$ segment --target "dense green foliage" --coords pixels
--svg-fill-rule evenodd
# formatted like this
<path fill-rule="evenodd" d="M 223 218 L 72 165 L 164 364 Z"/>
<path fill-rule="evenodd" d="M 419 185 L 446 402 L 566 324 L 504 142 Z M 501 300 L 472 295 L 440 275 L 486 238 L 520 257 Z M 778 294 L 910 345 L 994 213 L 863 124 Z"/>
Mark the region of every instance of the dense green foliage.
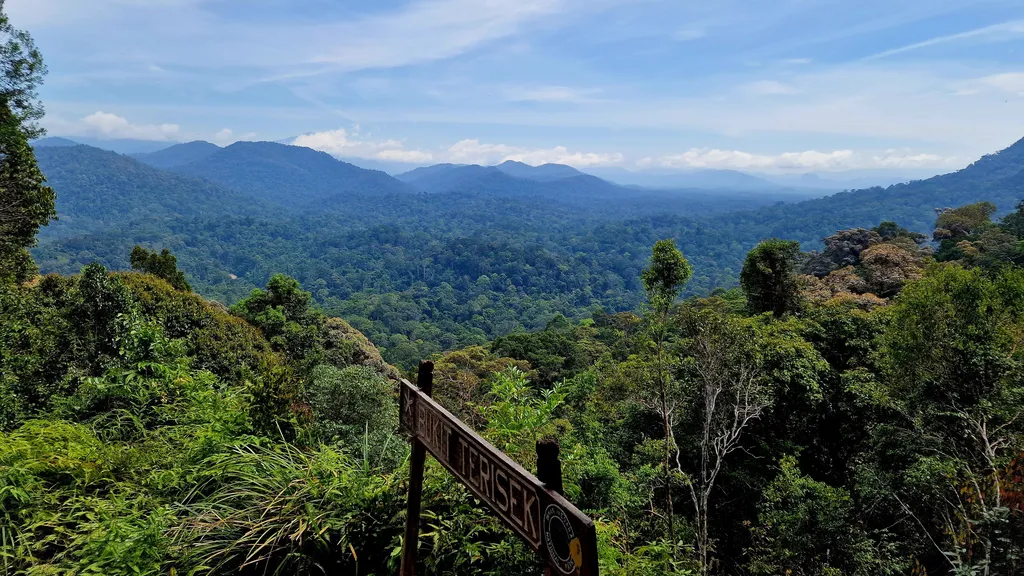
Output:
<path fill-rule="evenodd" d="M 748 261 L 767 270 L 769 284 L 783 277 L 791 307 L 754 307 L 761 285 L 678 301 L 692 268 L 671 240 L 659 241 L 635 281 L 646 293 L 650 304 L 638 313 L 595 310 L 580 322 L 556 315 L 537 333 L 520 332 L 436 357 L 435 396 L 528 469 L 535 465 L 534 445 L 541 437 L 555 437 L 562 447 L 566 495 L 597 520 L 602 573 L 615 575 L 786 574 L 826 575 L 1024 573 L 1024 369 L 1024 271 L 1013 260 L 1024 241 L 1014 230 L 1023 210 L 995 223 L 982 216 L 937 263 L 919 244 L 919 236 L 891 224 L 833 234 L 821 254 L 796 253 L 795 244 L 771 240 L 750 251 Z M 134 261 L 153 274 L 111 273 L 94 263 L 75 276 L 48 275 L 32 282 L 0 284 L 0 563 L 5 573 L 205 573 L 394 574 L 401 544 L 408 448 L 397 432 L 396 373 L 358 331 L 322 309 L 296 279 L 277 273 L 229 309 L 167 283 L 178 276 L 174 255 L 137 249 Z M 536 558 L 444 471 L 432 463 L 427 470 L 420 568 L 428 573 L 504 575 L 539 572 Z M 995 250 L 992 232 L 1012 236 L 1015 252 Z"/>
<path fill-rule="evenodd" d="M 799 288 L 796 278 L 796 257 L 799 251 L 799 243 L 792 241 L 770 239 L 760 244 L 749 253 L 744 263 L 740 277 L 740 283 L 747 296 L 748 305 L 753 313 L 769 312 L 778 317 L 795 310 L 799 303 Z"/>
<path fill-rule="evenodd" d="M 985 158 L 958 173 L 903 185 L 844 193 L 806 202 L 766 206 L 749 193 L 662 193 L 658 195 L 601 193 L 603 184 L 581 177 L 551 181 L 519 179 L 497 170 L 463 181 L 457 189 L 426 194 L 400 191 L 380 184 L 385 174 L 362 171 L 311 151 L 264 143 L 215 151 L 188 165 L 190 173 L 237 187 L 233 190 L 148 167 L 121 156 L 83 147 L 46 148 L 39 151 L 41 165 L 58 193 L 61 221 L 47 228 L 34 254 L 43 271 L 70 274 L 94 260 L 114 269 L 128 269 L 128 256 L 135 245 L 173 250 L 193 287 L 231 305 L 281 271 L 297 279 L 330 314 L 344 317 L 373 340 L 391 361 L 407 367 L 428 354 L 486 341 L 516 331 L 541 329 L 558 314 L 577 320 L 599 307 L 612 312 L 635 309 L 644 299 L 639 277 L 651 245 L 659 239 L 673 238 L 695 268 L 686 293 L 696 295 L 737 285 L 745 254 L 763 239 L 774 237 L 797 241 L 806 248 L 822 247 L 822 239 L 840 229 L 876 226 L 886 220 L 915 233 L 930 232 L 936 209 L 989 199 L 1005 214 L 1021 196 L 1020 158 L 1024 143 Z M 377 183 L 361 193 L 354 192 L 364 177 Z M 122 206 L 116 220 L 105 207 Z M 290 177 L 301 168 L 304 179 Z M 264 200 L 278 205 L 269 211 Z"/>
<path fill-rule="evenodd" d="M 170 283 L 176 290 L 191 291 L 191 287 L 188 283 L 183 272 L 177 269 L 177 258 L 165 248 L 159 253 L 148 250 L 140 246 L 136 246 L 129 257 L 132 268 L 161 278 Z"/>
<path fill-rule="evenodd" d="M 55 216 L 54 191 L 45 185 L 45 180 L 28 141 L 45 134 L 36 122 L 43 117 L 43 107 L 37 99 L 37 88 L 46 72 L 41 55 L 35 47 L 32 38 L 25 32 L 14 28 L 3 11 L 3 2 L 0 0 L 0 281 L 24 281 L 36 271 L 27 250 L 35 245 L 37 231 Z"/>
<path fill-rule="evenodd" d="M 0 99 L 0 275 L 6 280 L 24 281 L 36 272 L 28 251 L 36 242 L 36 234 L 39 228 L 47 224 L 55 215 L 53 190 L 45 184 L 45 179 L 28 144 L 26 131 L 31 130 L 20 124 L 18 119 Z"/>

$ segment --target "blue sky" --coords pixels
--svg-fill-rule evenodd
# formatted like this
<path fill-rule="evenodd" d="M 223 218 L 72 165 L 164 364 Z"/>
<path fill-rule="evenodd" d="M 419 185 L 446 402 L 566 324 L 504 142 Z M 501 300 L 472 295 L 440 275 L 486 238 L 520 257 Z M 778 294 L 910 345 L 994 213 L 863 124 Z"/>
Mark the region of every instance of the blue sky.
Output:
<path fill-rule="evenodd" d="M 506 159 L 647 170 L 726 168 L 768 172 L 866 170 L 949 171 L 1024 137 L 1024 4 L 1018 0 L 971 2 L 932 0 L 711 0 L 5 0 L 13 23 L 32 32 L 52 71 L 41 93 L 48 111 L 45 123 L 52 135 L 180 141 L 203 139 L 225 144 L 240 139 L 279 140 L 304 134 L 297 142 L 342 156 L 417 163 L 456 162 L 496 163 Z"/>

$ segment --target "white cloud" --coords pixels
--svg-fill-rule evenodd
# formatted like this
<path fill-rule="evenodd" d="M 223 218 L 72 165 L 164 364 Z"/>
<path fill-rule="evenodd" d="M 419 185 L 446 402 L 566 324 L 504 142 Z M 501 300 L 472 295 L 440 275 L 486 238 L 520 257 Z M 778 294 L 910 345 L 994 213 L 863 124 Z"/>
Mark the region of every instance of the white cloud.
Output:
<path fill-rule="evenodd" d="M 337 157 L 344 157 L 384 160 L 414 164 L 428 164 L 434 162 L 491 165 L 511 160 L 533 165 L 552 163 L 563 164 L 577 167 L 606 166 L 620 164 L 624 161 L 623 155 L 618 153 L 600 153 L 571 151 L 562 145 L 546 149 L 536 149 L 500 144 L 483 143 L 476 139 L 462 140 L 439 152 L 406 148 L 403 142 L 394 139 L 374 140 L 353 131 L 339 129 L 330 131 L 313 133 L 300 136 L 293 141 L 293 145 L 307 147 L 326 152 Z"/>
<path fill-rule="evenodd" d="M 654 168 L 687 169 L 728 169 L 767 172 L 797 172 L 895 168 L 938 168 L 952 166 L 957 159 L 938 155 L 893 149 L 875 154 L 845 150 L 838 150 L 827 152 L 811 150 L 770 155 L 731 150 L 693 148 L 680 154 L 644 158 L 637 162 L 638 167 L 646 169 Z"/>
<path fill-rule="evenodd" d="M 101 111 L 97 111 L 77 121 L 69 122 L 49 118 L 47 123 L 50 128 L 65 135 L 72 136 L 94 137 L 104 139 L 134 139 L 156 141 L 176 141 L 180 133 L 180 127 L 175 124 L 135 124 L 124 118 L 114 114 Z"/>
<path fill-rule="evenodd" d="M 475 139 L 465 139 L 449 147 L 444 155 L 446 161 L 454 163 L 480 164 L 485 165 L 496 164 L 509 160 L 521 162 L 532 165 L 539 165 L 548 163 L 563 164 L 580 168 L 599 166 L 608 166 L 620 164 L 625 160 L 621 153 L 598 153 L 569 151 L 564 145 L 548 149 L 531 149 L 501 144 L 482 143 Z"/>
<path fill-rule="evenodd" d="M 616 153 L 598 153 L 570 152 L 563 146 L 558 146 L 550 149 L 532 150 L 508 155 L 505 159 L 517 161 L 532 165 L 538 165 L 550 163 L 563 164 L 580 168 L 599 166 L 608 166 L 620 164 L 624 159 L 622 154 Z"/>
<path fill-rule="evenodd" d="M 872 166 L 866 167 L 895 168 L 938 168 L 954 166 L 958 158 L 925 153 L 915 153 L 905 150 L 898 150 L 890 149 L 879 155 L 872 155 L 871 160 Z"/>
<path fill-rule="evenodd" d="M 307 147 L 326 152 L 337 157 L 373 159 L 418 164 L 442 163 L 493 165 L 509 160 L 535 165 L 550 163 L 564 164 L 577 167 L 606 166 L 621 164 L 625 159 L 620 153 L 602 153 L 571 151 L 563 146 L 544 149 L 535 149 L 501 144 L 483 143 L 476 139 L 465 139 L 439 151 L 433 152 L 426 150 L 406 148 L 403 142 L 391 139 L 383 140 L 374 140 L 344 129 L 307 134 L 295 139 L 291 144 Z"/>
<path fill-rule="evenodd" d="M 350 132 L 342 128 L 341 129 L 307 134 L 297 137 L 291 144 L 323 151 L 338 157 L 374 159 L 412 163 L 429 163 L 434 158 L 430 152 L 406 149 L 401 141 L 391 140 L 376 141 L 363 138 L 357 131 Z"/>
<path fill-rule="evenodd" d="M 649 157 L 640 160 L 637 166 L 688 169 L 738 169 L 761 170 L 813 170 L 842 168 L 844 163 L 854 156 L 852 150 L 841 150 L 830 152 L 807 151 L 803 152 L 789 152 L 777 155 L 764 155 L 732 150 L 708 149 L 693 148 L 684 153 L 653 158 Z"/>
<path fill-rule="evenodd" d="M 213 143 L 220 144 L 229 144 L 234 142 L 237 140 L 233 136 L 233 131 L 227 128 L 225 128 L 214 135 L 212 139 Z"/>
<path fill-rule="evenodd" d="M 447 149 L 445 157 L 448 161 L 453 163 L 476 164 L 488 165 L 503 162 L 510 154 L 521 152 L 521 149 L 501 144 L 487 144 L 475 139 L 466 139 L 456 143 Z"/>
<path fill-rule="evenodd" d="M 376 159 L 415 164 L 429 164 L 433 159 L 433 155 L 429 152 L 418 150 L 394 149 L 383 149 L 376 153 Z"/>

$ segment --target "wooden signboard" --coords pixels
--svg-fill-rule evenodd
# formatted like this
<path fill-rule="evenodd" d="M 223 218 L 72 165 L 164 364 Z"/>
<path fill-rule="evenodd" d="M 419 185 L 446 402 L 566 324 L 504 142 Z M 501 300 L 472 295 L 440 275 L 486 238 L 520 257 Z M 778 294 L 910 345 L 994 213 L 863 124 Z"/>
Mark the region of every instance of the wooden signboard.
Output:
<path fill-rule="evenodd" d="M 556 444 L 553 452 L 538 445 L 539 467 L 546 484 L 490 444 L 429 397 L 432 380 L 432 363 L 422 363 L 418 387 L 404 380 L 401 384 L 401 421 L 404 429 L 412 436 L 413 448 L 409 509 L 402 569 L 402 576 L 412 576 L 415 564 L 424 449 L 432 455 L 498 517 L 546 560 L 552 574 L 594 576 L 598 574 L 596 537 L 594 523 L 561 495 L 561 477 Z"/>

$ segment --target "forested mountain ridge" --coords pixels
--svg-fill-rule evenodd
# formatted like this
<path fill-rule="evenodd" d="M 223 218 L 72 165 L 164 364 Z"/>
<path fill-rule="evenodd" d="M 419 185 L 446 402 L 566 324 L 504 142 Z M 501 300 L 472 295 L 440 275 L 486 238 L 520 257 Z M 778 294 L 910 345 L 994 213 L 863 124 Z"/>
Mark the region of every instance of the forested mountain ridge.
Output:
<path fill-rule="evenodd" d="M 545 181 L 582 176 L 584 173 L 570 166 L 559 164 L 550 163 L 534 166 L 521 162 L 508 160 L 496 166 L 497 169 L 512 176 L 541 181 Z"/>
<path fill-rule="evenodd" d="M 465 165 L 444 164 L 420 168 L 395 176 L 395 178 L 411 185 L 417 189 L 426 192 L 441 192 L 446 191 L 487 175 L 500 173 L 495 167 L 475 165 Z"/>
<path fill-rule="evenodd" d="M 377 196 L 389 194 L 413 193 L 413 189 L 382 172 L 362 169 L 334 158 L 328 154 L 307 148 L 269 142 L 238 142 L 197 161 L 172 167 L 175 172 L 209 180 L 237 190 L 255 198 L 289 207 L 316 208 L 315 204 L 326 198 L 339 195 L 356 196 Z"/>
<path fill-rule="evenodd" d="M 442 178 L 446 178 L 451 182 L 467 179 L 491 172 L 501 172 L 517 178 L 540 181 L 548 181 L 585 175 L 584 173 L 569 166 L 557 164 L 546 164 L 538 166 L 532 166 L 519 162 L 509 160 L 495 166 L 489 166 L 454 164 L 439 164 L 414 169 L 394 176 L 399 180 L 409 183 L 419 183 L 422 188 L 436 191 L 445 188 L 437 182 Z"/>
<path fill-rule="evenodd" d="M 419 167 L 403 172 L 398 173 L 393 176 L 400 181 L 409 183 L 419 179 L 434 175 L 441 174 L 457 168 L 468 166 L 467 164 L 443 163 Z"/>
<path fill-rule="evenodd" d="M 46 137 L 34 141 L 30 144 L 36 149 L 46 147 L 57 147 L 76 146 L 81 144 L 70 139 L 59 137 Z"/>
<path fill-rule="evenodd" d="M 166 169 L 204 160 L 221 150 L 220 146 L 204 141 L 195 141 L 186 143 L 178 144 L 156 152 L 148 153 L 133 154 L 132 157 L 156 168 Z"/>
<path fill-rule="evenodd" d="M 83 145 L 42 147 L 36 150 L 36 156 L 50 186 L 61 191 L 58 206 L 58 220 L 44 229 L 44 237 L 66 236 L 117 228 L 134 221 L 167 221 L 199 217 L 219 217 L 270 214 L 269 205 L 212 182 L 159 170 L 125 156 Z"/>

